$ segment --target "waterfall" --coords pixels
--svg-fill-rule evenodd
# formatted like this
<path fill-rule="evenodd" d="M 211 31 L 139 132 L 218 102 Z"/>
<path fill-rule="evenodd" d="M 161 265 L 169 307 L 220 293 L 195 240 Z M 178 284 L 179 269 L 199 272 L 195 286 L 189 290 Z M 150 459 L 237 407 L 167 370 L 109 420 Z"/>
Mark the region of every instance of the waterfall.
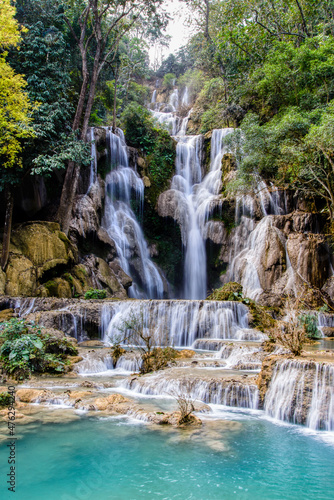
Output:
<path fill-rule="evenodd" d="M 267 414 L 277 419 L 298 424 L 303 424 L 312 429 L 316 430 L 320 429 L 330 431 L 334 431 L 334 366 L 329 364 L 313 362 L 285 359 L 277 362 L 274 369 L 269 387 L 265 397 L 264 408 Z"/>
<path fill-rule="evenodd" d="M 179 94 L 176 87 L 170 96 L 169 105 L 173 112 L 164 112 L 152 111 L 153 115 L 160 124 L 164 124 L 177 142 L 176 155 L 176 173 L 171 184 L 170 193 L 175 204 L 181 231 L 182 242 L 185 250 L 184 264 L 183 297 L 192 300 L 204 299 L 207 295 L 207 278 L 205 242 L 213 225 L 208 220 L 213 211 L 222 207 L 220 192 L 222 187 L 222 157 L 228 150 L 225 145 L 225 137 L 235 129 L 229 128 L 212 131 L 210 170 L 202 180 L 202 162 L 203 140 L 202 135 L 186 136 L 187 127 L 191 112 L 181 120 L 176 114 L 179 104 Z M 181 101 L 182 106 L 189 102 L 188 89 L 186 88 Z"/>
<path fill-rule="evenodd" d="M 271 192 L 263 180 L 259 179 L 254 194 L 249 194 L 242 196 L 237 196 L 236 203 L 235 221 L 236 227 L 233 237 L 234 244 L 230 256 L 230 264 L 226 276 L 226 281 L 236 281 L 242 283 L 244 296 L 257 300 L 265 288 L 272 284 L 266 283 L 265 276 L 266 267 L 265 262 L 268 249 L 268 242 L 274 239 L 282 247 L 286 269 L 285 291 L 296 294 L 296 276 L 291 264 L 287 249 L 287 241 L 282 231 L 275 227 L 275 216 L 285 214 L 287 202 L 286 195 L 282 198 L 278 190 L 273 187 Z M 256 208 L 258 204 L 264 217 L 257 224 L 255 220 Z"/>
<path fill-rule="evenodd" d="M 89 132 L 90 136 L 91 146 L 91 156 L 92 158 L 90 167 L 90 171 L 89 186 L 86 194 L 88 194 L 91 189 L 97 178 L 97 152 L 96 147 L 95 136 L 94 127 L 91 127 Z"/>
<path fill-rule="evenodd" d="M 141 328 L 150 330 L 157 345 L 184 346 L 192 346 L 196 339 L 224 339 L 247 340 L 262 340 L 267 337 L 260 332 L 249 329 L 248 320 L 248 308 L 241 303 L 235 302 L 168 300 L 152 300 L 150 301 L 120 301 L 112 305 L 106 304 L 102 312 L 103 324 L 103 340 L 107 343 L 112 343 L 114 338 L 119 338 L 124 327 L 124 322 L 134 318 L 138 320 Z"/>
<path fill-rule="evenodd" d="M 188 107 L 190 102 L 189 101 L 189 92 L 188 87 L 185 87 L 185 89 L 182 97 L 181 104 L 182 106 L 187 107 Z"/>
<path fill-rule="evenodd" d="M 121 385 L 125 388 L 141 394 L 150 395 L 169 395 L 185 392 L 184 384 L 186 383 L 186 390 L 191 398 L 207 403 L 243 408 L 257 409 L 258 405 L 258 389 L 256 385 L 250 385 L 230 380 L 218 379 L 211 379 L 207 380 L 193 376 L 189 387 L 188 379 L 167 377 L 164 373 L 140 378 L 134 378 L 125 380 Z"/>
<path fill-rule="evenodd" d="M 208 219 L 213 210 L 221 205 L 221 200 L 219 194 L 222 186 L 221 175 L 221 160 L 226 149 L 224 145 L 224 139 L 233 129 L 213 130 L 211 149 L 211 158 L 210 169 L 206 176 L 202 179 L 201 161 L 203 140 L 202 136 L 182 136 L 178 134 L 175 138 L 177 142 L 176 159 L 176 174 L 172 181 L 171 188 L 175 194 L 175 200 L 178 205 L 178 209 L 181 215 L 181 235 L 185 248 L 184 283 L 184 297 L 188 299 L 201 299 L 206 297 L 206 255 L 205 242 L 209 228 Z"/>
<path fill-rule="evenodd" d="M 131 207 L 130 202 L 134 199 L 141 210 L 143 205 L 144 186 L 142 181 L 134 170 L 129 167 L 126 146 L 123 132 L 118 128 L 116 135 L 108 128 L 107 135 L 109 144 L 111 169 L 106 178 L 105 212 L 103 217 L 102 224 L 115 244 L 119 261 L 121 267 L 133 280 L 133 284 L 129 291 L 130 296 L 137 298 L 163 298 L 164 284 L 160 271 L 150 258 L 148 247 L 142 230 Z"/>
<path fill-rule="evenodd" d="M 178 110 L 179 106 L 179 93 L 177 88 L 175 88 L 170 96 L 169 102 L 172 112 L 176 112 Z"/>
<path fill-rule="evenodd" d="M 155 104 L 156 102 L 157 91 L 156 88 L 153 92 L 151 102 L 151 104 Z"/>

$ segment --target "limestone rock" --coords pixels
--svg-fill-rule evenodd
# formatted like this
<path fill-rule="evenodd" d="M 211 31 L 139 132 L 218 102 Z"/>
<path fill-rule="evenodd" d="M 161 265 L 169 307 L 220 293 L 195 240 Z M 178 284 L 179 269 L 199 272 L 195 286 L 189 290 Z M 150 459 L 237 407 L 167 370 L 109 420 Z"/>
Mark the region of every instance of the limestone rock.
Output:
<path fill-rule="evenodd" d="M 329 277 L 323 286 L 322 288 L 322 292 L 326 293 L 330 299 L 334 302 L 334 277 Z"/>
<path fill-rule="evenodd" d="M 314 286 L 321 288 L 324 284 L 327 278 L 330 267 L 330 259 L 327 247 L 322 236 L 313 234 L 297 234 L 293 233 L 289 235 L 287 243 L 287 249 L 293 269 L 307 282 Z"/>
<path fill-rule="evenodd" d="M 36 287 L 36 270 L 31 260 L 22 255 L 14 254 L 10 254 L 6 272 L 6 277 L 7 279 L 5 291 L 7 295 L 14 296 L 30 296 L 34 295 Z"/>
<path fill-rule="evenodd" d="M 49 296 L 52 296 L 62 298 L 71 298 L 73 294 L 72 295 L 72 290 L 71 286 L 68 281 L 62 278 L 55 278 L 54 280 L 50 281 L 45 284 L 45 288 L 48 290 Z"/>
<path fill-rule="evenodd" d="M 76 233 L 84 239 L 88 234 L 93 233 L 97 233 L 99 226 L 99 221 L 93 200 L 89 196 L 85 195 L 81 195 L 76 198 L 75 204 L 73 210 L 73 217 L 71 221 L 70 228 L 71 233 L 75 232 Z"/>
<path fill-rule="evenodd" d="M 59 265 L 66 265 L 75 259 L 72 250 L 71 245 L 65 234 L 61 232 L 58 224 L 50 222 L 28 222 L 16 227 L 12 234 L 12 243 L 21 250 L 24 256 L 31 261 L 36 271 L 36 278 L 39 279 L 47 271 Z"/>
<path fill-rule="evenodd" d="M 7 309 L 0 311 L 0 323 L 10 320 L 13 317 L 14 313 L 14 309 L 9 308 L 11 309 Z"/>
<path fill-rule="evenodd" d="M 6 274 L 0 268 L 0 295 L 3 295 L 5 293 L 6 281 Z"/>

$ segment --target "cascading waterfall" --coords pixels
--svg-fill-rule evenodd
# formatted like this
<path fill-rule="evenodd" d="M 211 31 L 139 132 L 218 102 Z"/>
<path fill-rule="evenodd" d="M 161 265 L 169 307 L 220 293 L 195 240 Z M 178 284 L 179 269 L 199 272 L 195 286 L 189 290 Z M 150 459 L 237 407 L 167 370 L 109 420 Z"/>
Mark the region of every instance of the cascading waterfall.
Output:
<path fill-rule="evenodd" d="M 196 339 L 205 338 L 242 340 L 262 340 L 267 337 L 260 332 L 249 329 L 248 320 L 248 308 L 241 303 L 233 302 L 199 301 L 175 300 L 155 300 L 151 301 L 121 301 L 111 306 L 107 305 L 102 309 L 103 331 L 103 340 L 107 343 L 112 343 L 113 339 L 120 337 L 120 333 L 124 327 L 124 322 L 136 317 L 143 327 L 152 330 L 157 345 L 192 346 Z"/>
<path fill-rule="evenodd" d="M 181 105 L 185 107 L 189 107 L 190 102 L 189 95 L 189 90 L 187 86 L 186 86 L 182 97 L 181 104 Z"/>
<path fill-rule="evenodd" d="M 182 394 L 186 391 L 187 395 L 194 399 L 207 403 L 243 408 L 257 409 L 258 405 L 258 390 L 257 386 L 253 384 L 247 385 L 234 381 L 226 380 L 209 380 L 197 379 L 196 376 L 190 379 L 190 385 L 183 379 L 165 377 L 164 375 L 158 374 L 157 375 L 128 379 L 122 382 L 122 386 L 137 393 L 148 395 L 161 395 Z"/>
<path fill-rule="evenodd" d="M 136 172 L 129 167 L 126 146 L 123 132 L 118 128 L 116 135 L 108 128 L 107 135 L 109 144 L 111 169 L 106 178 L 105 210 L 102 224 L 115 244 L 120 265 L 127 274 L 133 278 L 133 284 L 129 291 L 130 296 L 137 298 L 162 298 L 164 293 L 164 283 L 160 272 L 150 258 L 148 247 L 142 230 L 131 207 L 132 194 L 135 193 L 135 199 L 141 210 L 143 205 L 144 187 L 143 183 Z"/>
<path fill-rule="evenodd" d="M 277 419 L 298 424 L 303 424 L 312 429 L 316 430 L 320 429 L 330 431 L 334 431 L 334 365 L 324 364 L 311 361 L 301 361 L 286 359 L 277 362 L 275 366 L 269 387 L 265 397 L 264 408 L 267 414 Z"/>
<path fill-rule="evenodd" d="M 203 139 L 202 135 L 194 136 L 187 136 L 186 132 L 190 113 L 182 120 L 176 115 L 179 105 L 179 93 L 176 87 L 170 96 L 169 105 L 173 112 L 153 112 L 153 116 L 157 119 L 159 123 L 164 124 L 177 141 L 176 158 L 176 173 L 171 184 L 171 189 L 174 193 L 181 221 L 181 231 L 182 241 L 185 248 L 184 279 L 184 298 L 192 300 L 205 299 L 207 292 L 206 252 L 205 244 L 210 228 L 209 217 L 213 210 L 221 208 L 222 202 L 219 195 L 222 186 L 221 173 L 223 154 L 228 151 L 224 142 L 225 137 L 235 129 L 229 128 L 212 131 L 211 154 L 210 170 L 202 180 L 202 157 Z M 189 105 L 189 93 L 187 87 L 181 99 L 181 106 Z"/>
<path fill-rule="evenodd" d="M 270 192 L 264 181 L 259 180 L 256 191 L 253 196 L 249 195 L 241 197 L 237 197 L 235 221 L 237 226 L 234 236 L 234 249 L 230 256 L 230 265 L 228 269 L 226 277 L 227 281 L 236 281 L 242 283 L 244 295 L 253 299 L 257 300 L 263 291 L 261 280 L 261 274 L 263 270 L 263 261 L 267 248 L 267 244 L 274 233 L 285 249 L 286 274 L 287 276 L 285 291 L 296 294 L 296 283 L 295 274 L 290 261 L 286 244 L 286 239 L 282 232 L 273 224 L 275 215 L 281 215 L 286 213 L 286 199 L 282 200 L 277 190 Z M 257 223 L 255 221 L 255 214 L 256 200 L 257 200 L 263 214 L 263 218 Z"/>

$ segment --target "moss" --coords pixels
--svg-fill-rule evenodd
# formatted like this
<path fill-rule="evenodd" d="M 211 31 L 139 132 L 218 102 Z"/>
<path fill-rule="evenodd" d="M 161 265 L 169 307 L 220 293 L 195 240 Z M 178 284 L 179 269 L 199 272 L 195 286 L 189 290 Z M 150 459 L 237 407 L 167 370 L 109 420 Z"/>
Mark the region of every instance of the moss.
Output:
<path fill-rule="evenodd" d="M 256 302 L 248 298 L 243 297 L 243 293 L 242 285 L 236 282 L 230 282 L 215 291 L 206 299 L 209 300 L 235 301 L 244 303 L 249 309 L 250 314 L 249 319 L 249 323 L 250 327 L 257 329 L 263 332 L 265 332 L 274 327 L 276 322 L 271 315 L 271 310 L 267 307 L 258 305 Z"/>
<path fill-rule="evenodd" d="M 207 300 L 230 301 L 241 301 L 243 297 L 242 294 L 243 289 L 241 284 L 234 282 L 229 282 L 222 287 L 218 289 L 214 290 L 210 296 L 208 296 Z"/>
<path fill-rule="evenodd" d="M 58 284 L 54 281 L 51 280 L 44 284 L 44 286 L 47 290 L 50 296 L 56 296 L 58 287 Z"/>
<path fill-rule="evenodd" d="M 0 408 L 8 407 L 13 401 L 13 397 L 9 394 L 5 392 L 0 392 Z"/>

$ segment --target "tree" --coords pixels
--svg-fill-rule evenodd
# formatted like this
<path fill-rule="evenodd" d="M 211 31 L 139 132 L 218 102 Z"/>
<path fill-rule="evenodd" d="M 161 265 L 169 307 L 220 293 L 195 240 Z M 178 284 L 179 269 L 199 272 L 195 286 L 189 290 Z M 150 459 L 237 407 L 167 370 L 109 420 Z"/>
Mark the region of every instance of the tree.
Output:
<path fill-rule="evenodd" d="M 168 333 L 164 331 L 159 323 L 153 318 L 147 318 L 143 310 L 138 313 L 131 311 L 126 319 L 121 321 L 118 327 L 119 334 L 113 335 L 110 339 L 117 353 L 121 345 L 127 345 L 134 346 L 139 354 L 141 367 L 141 373 L 146 373 L 166 367 L 167 363 L 176 357 L 176 351 L 168 347 Z"/>
<path fill-rule="evenodd" d="M 11 5 L 9 0 L 1 0 L 0 5 L 0 48 L 3 52 L 0 56 L 0 160 L 1 170 L 0 191 L 5 189 L 6 209 L 1 262 L 1 268 L 5 270 L 8 259 L 13 207 L 13 201 L 12 186 L 18 182 L 17 173 L 22 164 L 20 156 L 22 149 L 22 139 L 32 137 L 34 133 L 31 127 L 31 119 L 32 105 L 25 90 L 27 84 L 22 75 L 16 74 L 6 60 L 7 52 L 3 51 L 11 46 L 17 47 L 21 39 L 20 30 L 17 22 L 14 18 L 15 8 Z"/>
<path fill-rule="evenodd" d="M 162 0 L 153 3 L 148 0 L 88 0 L 75 4 L 72 9 L 70 1 L 64 15 L 64 18 L 78 47 L 81 57 L 82 84 L 72 128 L 75 133 L 80 127 L 80 137 L 84 142 L 87 138 L 87 131 L 96 91 L 97 83 L 102 70 L 106 64 L 111 64 L 116 56 L 118 47 L 122 38 L 135 24 L 140 15 L 147 22 L 154 20 L 157 24 L 161 24 L 156 8 L 161 4 Z M 80 164 L 69 162 L 63 187 L 58 214 L 58 218 L 64 232 L 68 232 L 74 197 L 76 193 L 80 170 Z M 91 69 L 89 65 L 88 55 L 93 60 Z"/>

